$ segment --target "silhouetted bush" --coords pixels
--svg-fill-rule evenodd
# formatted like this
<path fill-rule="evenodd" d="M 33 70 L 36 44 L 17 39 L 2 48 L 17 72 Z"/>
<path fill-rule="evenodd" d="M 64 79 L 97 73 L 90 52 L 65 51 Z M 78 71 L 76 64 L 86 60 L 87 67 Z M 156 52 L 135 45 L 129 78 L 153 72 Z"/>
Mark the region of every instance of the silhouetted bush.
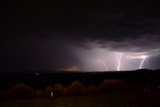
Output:
<path fill-rule="evenodd" d="M 155 94 L 160 95 L 160 86 L 156 86 L 155 87 L 154 86 L 152 90 Z"/>
<path fill-rule="evenodd" d="M 53 90 L 55 89 L 51 86 L 48 86 L 45 91 L 45 95 L 48 97 L 51 97 L 51 92 L 55 91 Z"/>
<path fill-rule="evenodd" d="M 24 98 L 31 98 L 35 97 L 35 91 L 27 85 L 23 84 L 24 83 L 21 83 L 17 84 L 8 90 L 7 94 L 8 98 L 17 99 L 18 99 L 21 98 L 19 99 Z"/>
<path fill-rule="evenodd" d="M 43 91 L 41 90 L 37 90 L 36 92 L 36 96 L 37 98 L 41 98 L 45 96 Z"/>
<path fill-rule="evenodd" d="M 70 87 L 65 88 L 64 94 L 67 95 L 81 95 L 83 92 L 84 87 L 82 85 L 80 81 L 74 81 L 70 86 Z"/>
<path fill-rule="evenodd" d="M 89 94 L 93 95 L 98 93 L 98 87 L 97 87 L 94 85 L 89 85 L 89 87 L 87 89 L 87 94 Z"/>
<path fill-rule="evenodd" d="M 115 79 L 107 79 L 105 80 L 100 84 L 99 89 L 100 93 L 105 94 L 103 93 L 114 92 L 120 92 L 125 91 L 127 87 L 125 83 L 119 80 Z"/>
<path fill-rule="evenodd" d="M 2 92 L 0 92 L 0 100 L 2 100 L 4 96 L 4 93 Z"/>
<path fill-rule="evenodd" d="M 87 94 L 88 90 L 87 88 L 83 86 L 82 89 L 81 95 L 82 94 L 83 95 L 87 95 L 88 93 Z"/>
<path fill-rule="evenodd" d="M 71 96 L 72 95 L 72 91 L 71 91 L 70 87 L 65 87 L 64 90 L 64 96 Z"/>
<path fill-rule="evenodd" d="M 154 90 L 157 95 L 160 95 L 160 86 L 158 86 L 157 85 L 156 90 Z"/>
<path fill-rule="evenodd" d="M 56 83 L 58 84 L 55 84 L 53 88 L 53 92 L 55 96 L 62 96 L 64 92 L 64 88 L 60 83 Z"/>
<path fill-rule="evenodd" d="M 64 87 L 59 83 L 58 83 L 56 84 L 52 87 L 53 86 L 48 86 L 46 89 L 45 93 L 47 97 L 52 97 L 51 94 L 52 92 L 53 96 L 63 96 L 64 91 Z"/>
<path fill-rule="evenodd" d="M 7 95 L 8 97 L 7 91 L 1 91 L 0 94 L 0 100 L 4 100 L 8 98 Z"/>

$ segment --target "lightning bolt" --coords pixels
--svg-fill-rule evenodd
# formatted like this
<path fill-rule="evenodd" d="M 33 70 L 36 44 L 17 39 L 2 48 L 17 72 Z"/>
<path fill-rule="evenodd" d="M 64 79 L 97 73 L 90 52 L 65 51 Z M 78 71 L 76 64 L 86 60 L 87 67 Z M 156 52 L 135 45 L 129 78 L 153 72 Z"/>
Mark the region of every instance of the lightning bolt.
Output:
<path fill-rule="evenodd" d="M 122 53 L 118 52 L 117 54 L 116 52 L 116 57 L 118 65 L 117 66 L 117 70 L 120 71 L 121 65 L 121 57 Z"/>
<path fill-rule="evenodd" d="M 145 68 L 150 69 L 151 67 L 149 61 L 149 55 L 143 55 L 139 56 L 127 56 L 127 58 L 136 59 L 142 59 L 140 63 L 139 68 L 140 69 L 144 68 L 144 66 L 147 66 Z M 144 64 L 145 64 L 146 65 L 144 65 Z"/>
<path fill-rule="evenodd" d="M 146 59 L 147 61 L 147 56 L 143 55 L 142 57 L 141 55 L 142 60 L 140 64 L 139 69 L 142 69 L 143 65 L 145 61 Z"/>
<path fill-rule="evenodd" d="M 99 60 L 96 62 L 99 62 L 103 64 L 105 68 L 106 71 L 109 71 L 107 65 L 106 64 L 103 60 Z"/>

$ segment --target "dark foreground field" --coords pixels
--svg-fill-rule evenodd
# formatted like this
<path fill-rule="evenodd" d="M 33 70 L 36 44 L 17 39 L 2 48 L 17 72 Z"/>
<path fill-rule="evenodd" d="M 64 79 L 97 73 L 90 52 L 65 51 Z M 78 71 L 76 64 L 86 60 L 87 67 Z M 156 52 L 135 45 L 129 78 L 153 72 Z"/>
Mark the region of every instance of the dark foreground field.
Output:
<path fill-rule="evenodd" d="M 119 72 L 83 72 L 73 73 L 63 72 L 47 73 L 39 72 L 37 76 L 36 73 L 13 73 L 15 74 L 2 73 L 0 76 L 0 107 L 160 107 L 160 70 L 143 70 Z"/>
<path fill-rule="evenodd" d="M 0 102 L 0 107 L 160 107 L 160 96 L 156 95 L 157 96 L 142 95 L 138 95 L 135 93 L 131 93 L 131 92 L 129 93 L 112 93 L 105 95 L 97 95 L 79 96 L 66 97 L 48 98 L 33 99 L 23 100 L 18 100 L 4 101 Z"/>

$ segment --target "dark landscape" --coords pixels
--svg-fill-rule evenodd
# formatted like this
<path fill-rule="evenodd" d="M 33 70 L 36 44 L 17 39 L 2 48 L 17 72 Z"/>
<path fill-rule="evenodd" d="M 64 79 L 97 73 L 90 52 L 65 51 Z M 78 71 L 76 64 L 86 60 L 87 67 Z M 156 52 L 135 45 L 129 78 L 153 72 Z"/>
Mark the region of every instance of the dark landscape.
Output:
<path fill-rule="evenodd" d="M 95 1 L 87 0 L 26 0 L 18 1 L 12 0 L 10 1 L 6 0 L 1 3 L 1 14 L 0 49 L 0 107 L 160 107 L 160 3 L 156 0 L 147 0 L 143 1 L 139 0 L 99 0 Z"/>
<path fill-rule="evenodd" d="M 13 74 L 1 73 L 0 78 L 1 89 L 0 94 L 0 107 L 18 107 L 16 106 L 24 107 L 46 107 L 44 106 L 53 107 L 58 107 L 56 106 L 64 107 L 68 106 L 71 107 L 75 107 L 75 106 L 79 107 L 83 106 L 84 107 L 91 107 L 91 106 L 95 107 L 99 106 L 100 107 L 139 107 L 143 106 L 148 107 L 159 107 L 160 89 L 160 78 L 159 80 L 160 70 L 154 70 L 140 69 L 142 70 L 128 71 L 123 71 L 117 72 L 119 71 L 105 72 L 72 72 L 74 73 L 63 71 L 51 73 L 51 71 L 38 71 L 34 73 L 17 73 L 19 72 Z M 53 96 L 51 96 L 51 92 L 53 92 Z"/>

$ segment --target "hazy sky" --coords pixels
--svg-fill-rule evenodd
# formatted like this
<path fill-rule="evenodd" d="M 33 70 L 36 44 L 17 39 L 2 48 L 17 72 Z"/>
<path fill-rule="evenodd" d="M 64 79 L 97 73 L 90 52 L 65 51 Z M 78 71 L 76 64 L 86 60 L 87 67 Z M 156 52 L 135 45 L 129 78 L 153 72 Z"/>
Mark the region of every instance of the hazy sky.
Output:
<path fill-rule="evenodd" d="M 150 1 L 152 0 L 143 2 L 133 0 L 129 1 L 111 0 L 107 2 L 101 1 L 96 2 L 90 1 L 74 1 L 69 0 L 61 1 L 38 1 L 17 2 L 9 2 L 3 3 L 2 9 L 3 11 L 2 18 L 3 16 L 1 38 L 0 40 L 1 44 L 0 60 L 1 64 L 0 70 L 38 70 L 47 69 L 51 70 L 58 69 L 65 69 L 72 68 L 81 70 L 94 71 L 98 70 L 102 71 L 106 70 L 104 63 L 106 64 L 109 70 L 118 70 L 117 65 L 118 67 L 117 55 L 121 53 L 120 66 L 119 64 L 121 70 L 129 70 L 138 69 L 143 60 L 143 56 L 146 56 L 143 68 L 157 69 L 160 68 L 160 13 L 160 9 L 157 2 Z"/>

